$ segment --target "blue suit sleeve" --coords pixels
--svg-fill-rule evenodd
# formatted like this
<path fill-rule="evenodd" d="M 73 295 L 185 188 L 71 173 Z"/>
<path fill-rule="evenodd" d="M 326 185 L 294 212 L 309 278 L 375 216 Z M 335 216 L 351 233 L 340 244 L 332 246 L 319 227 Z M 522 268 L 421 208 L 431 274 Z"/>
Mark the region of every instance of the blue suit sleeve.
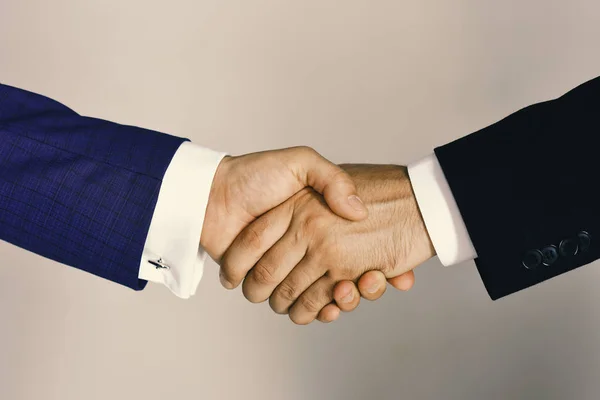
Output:
<path fill-rule="evenodd" d="M 23 90 L 0 84 L 0 239 L 58 262 L 77 268 L 137 290 L 143 289 L 146 283 L 138 278 L 141 257 L 164 174 L 174 154 L 185 139 L 157 132 L 82 116 L 54 100 Z"/>

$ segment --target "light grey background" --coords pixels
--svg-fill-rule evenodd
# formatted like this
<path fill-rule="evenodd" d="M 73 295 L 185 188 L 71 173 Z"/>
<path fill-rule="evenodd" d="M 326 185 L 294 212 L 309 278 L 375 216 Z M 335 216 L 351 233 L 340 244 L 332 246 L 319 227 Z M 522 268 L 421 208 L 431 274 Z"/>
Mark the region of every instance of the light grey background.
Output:
<path fill-rule="evenodd" d="M 201 144 L 236 154 L 299 144 L 311 145 L 336 162 L 408 163 L 430 153 L 433 148 L 485 126 L 530 103 L 553 98 L 600 73 L 600 5 L 599 1 L 443 0 L 233 1 L 63 0 L 1 0 L 0 5 L 0 81 L 51 96 L 85 114 L 189 137 Z M 179 300 L 162 287 L 153 285 L 139 294 L 0 242 L 0 399 L 146 399 L 461 399 L 598 399 L 600 395 L 600 275 L 596 263 L 494 303 L 488 297 L 472 262 L 444 269 L 436 259 L 416 269 L 417 283 L 411 293 L 388 292 L 378 303 L 362 303 L 357 311 L 330 325 L 295 326 L 286 318 L 271 313 L 267 304 L 247 304 L 239 291 L 229 293 L 219 287 L 215 265 L 209 264 L 198 295 L 190 301 Z M 497 243 L 499 252 L 512 245 L 510 236 Z M 552 193 L 540 189 L 540 202 Z"/>

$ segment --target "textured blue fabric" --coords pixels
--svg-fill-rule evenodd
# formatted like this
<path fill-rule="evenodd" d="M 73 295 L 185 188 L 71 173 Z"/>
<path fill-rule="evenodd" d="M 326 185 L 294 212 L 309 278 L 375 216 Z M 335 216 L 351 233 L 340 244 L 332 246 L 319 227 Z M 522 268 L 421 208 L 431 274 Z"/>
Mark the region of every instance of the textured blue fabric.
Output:
<path fill-rule="evenodd" d="M 164 174 L 174 154 L 185 139 L 139 128 L 81 116 L 58 102 L 37 94 L 0 84 L 0 239 L 43 256 L 138 290 L 143 289 L 146 283 L 138 278 L 141 257 Z"/>

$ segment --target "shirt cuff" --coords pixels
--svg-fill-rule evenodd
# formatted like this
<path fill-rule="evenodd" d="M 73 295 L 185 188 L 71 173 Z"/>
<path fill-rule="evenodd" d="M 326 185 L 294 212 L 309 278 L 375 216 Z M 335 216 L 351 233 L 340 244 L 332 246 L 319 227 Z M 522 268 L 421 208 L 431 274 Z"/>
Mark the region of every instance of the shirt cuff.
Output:
<path fill-rule="evenodd" d="M 165 173 L 142 256 L 139 273 L 139 279 L 165 284 L 176 296 L 186 299 L 195 294 L 198 285 L 201 279 L 207 255 L 200 245 L 200 239 L 212 182 L 218 166 L 226 154 L 208 149 L 189 142 L 184 142 L 178 149 Z M 160 260 L 157 268 L 155 264 Z M 161 268 L 162 264 L 168 268 Z"/>
<path fill-rule="evenodd" d="M 408 166 L 408 172 L 416 199 L 433 245 L 440 261 L 445 266 L 455 265 L 461 262 L 474 259 L 477 255 L 472 243 L 456 202 L 436 156 L 433 154 Z"/>

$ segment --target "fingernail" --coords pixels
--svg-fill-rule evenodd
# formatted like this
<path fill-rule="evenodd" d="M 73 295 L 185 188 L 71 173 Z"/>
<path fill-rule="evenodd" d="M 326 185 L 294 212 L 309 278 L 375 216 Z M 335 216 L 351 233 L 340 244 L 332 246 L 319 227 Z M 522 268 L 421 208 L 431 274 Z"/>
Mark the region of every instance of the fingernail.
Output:
<path fill-rule="evenodd" d="M 223 274 L 221 270 L 219 272 L 219 278 L 222 285 L 223 286 L 228 289 L 230 289 L 232 288 L 232 284 L 228 281 L 226 279 Z"/>
<path fill-rule="evenodd" d="M 365 211 L 365 207 L 363 202 L 362 201 L 359 197 L 355 195 L 352 195 L 348 197 L 348 201 L 349 203 L 352 207 L 353 208 L 358 211 Z"/>
<path fill-rule="evenodd" d="M 371 294 L 373 294 L 377 292 L 379 288 L 379 284 L 374 284 L 367 288 L 367 292 Z"/>
<path fill-rule="evenodd" d="M 345 296 L 341 298 L 341 302 L 345 303 L 349 303 L 353 300 L 354 294 L 351 290 L 350 293 Z"/>

